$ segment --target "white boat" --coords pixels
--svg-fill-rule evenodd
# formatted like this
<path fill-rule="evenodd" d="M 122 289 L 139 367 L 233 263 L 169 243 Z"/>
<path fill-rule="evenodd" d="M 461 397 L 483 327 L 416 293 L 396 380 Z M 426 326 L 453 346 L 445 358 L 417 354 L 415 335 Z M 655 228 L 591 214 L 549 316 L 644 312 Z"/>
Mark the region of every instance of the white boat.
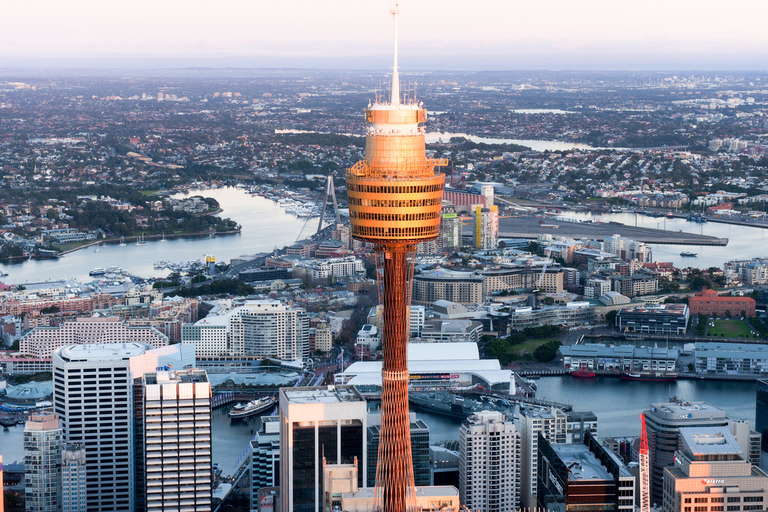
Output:
<path fill-rule="evenodd" d="M 105 274 L 106 274 L 106 270 L 103 268 L 93 268 L 89 273 L 90 276 L 101 276 Z"/>
<path fill-rule="evenodd" d="M 126 246 L 125 240 L 124 236 L 121 236 L 120 239 L 119 247 L 123 247 Z"/>
<path fill-rule="evenodd" d="M 166 240 L 164 232 L 163 231 L 163 235 L 161 240 L 160 241 L 160 242 L 164 242 L 168 241 Z"/>
<path fill-rule="evenodd" d="M 274 396 L 270 396 L 260 399 L 254 400 L 245 404 L 240 403 L 236 405 L 230 410 L 229 415 L 231 420 L 242 419 L 255 415 L 268 409 L 274 405 L 277 401 Z"/>

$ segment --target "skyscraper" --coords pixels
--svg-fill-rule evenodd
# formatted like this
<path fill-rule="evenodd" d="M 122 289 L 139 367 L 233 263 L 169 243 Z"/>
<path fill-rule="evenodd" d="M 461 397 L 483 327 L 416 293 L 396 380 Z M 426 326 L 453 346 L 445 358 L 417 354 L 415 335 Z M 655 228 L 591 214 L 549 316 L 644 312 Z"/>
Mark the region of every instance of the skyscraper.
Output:
<path fill-rule="evenodd" d="M 52 355 L 54 390 L 53 399 L 55 412 L 61 417 L 65 440 L 69 443 L 82 443 L 86 449 L 87 509 L 93 511 L 132 511 L 134 482 L 132 421 L 133 413 L 132 394 L 131 357 L 142 355 L 149 346 L 139 343 L 76 345 L 59 348 Z"/>
<path fill-rule="evenodd" d="M 521 483 L 521 506 L 528 508 L 535 508 L 537 503 L 538 449 L 539 433 L 550 443 L 565 443 L 567 439 L 567 414 L 561 410 L 553 407 L 549 410 L 536 408 L 521 408 L 519 424 L 521 435 L 521 470 L 522 474 Z"/>
<path fill-rule="evenodd" d="M 353 386 L 330 386 L 320 387 L 281 388 L 279 398 L 280 426 L 280 491 L 282 510 L 297 512 L 322 512 L 324 497 L 323 478 L 324 466 L 357 463 L 358 472 L 357 483 L 365 486 L 367 411 L 365 400 Z"/>
<path fill-rule="evenodd" d="M 661 403 L 651 404 L 650 409 L 644 411 L 648 438 L 650 466 L 651 502 L 661 504 L 663 497 L 663 477 L 665 468 L 675 466 L 675 451 L 680 447 L 680 427 L 716 427 L 727 426 L 731 423 L 723 410 L 703 402 L 687 402 L 674 398 L 668 403 Z"/>
<path fill-rule="evenodd" d="M 417 419 L 414 413 L 411 413 L 410 430 L 413 468 L 414 468 L 414 482 L 417 487 L 430 486 L 430 475 L 429 428 L 421 419 Z M 378 415 L 370 415 L 369 419 L 367 452 L 368 456 L 367 471 L 369 484 L 375 482 L 375 474 L 378 461 L 378 450 L 380 439 L 380 427 Z"/>
<path fill-rule="evenodd" d="M 211 447 L 211 390 L 206 371 L 197 369 L 174 372 L 161 371 L 145 373 L 143 377 L 144 418 L 145 482 L 135 483 L 146 487 L 146 512 L 177 511 L 210 511 L 212 494 L 211 483 L 212 452 Z"/>
<path fill-rule="evenodd" d="M 489 250 L 498 248 L 498 232 L 499 228 L 498 207 L 493 204 L 489 209 L 478 207 L 473 211 L 474 231 L 474 245 L 476 249 Z"/>
<path fill-rule="evenodd" d="M 462 504 L 472 510 L 495 511 L 499 512 L 515 510 L 520 506 L 521 480 L 521 450 L 520 435 L 513 421 L 507 420 L 501 412 L 483 411 L 472 415 L 462 425 L 459 432 L 460 451 L 459 474 L 459 489 Z"/>
<path fill-rule="evenodd" d="M 397 58 L 397 16 L 399 12 L 396 6 L 392 12 L 394 33 L 394 60 L 390 101 L 379 98 L 364 111 L 367 124 L 365 158 L 346 171 L 346 177 L 352 234 L 355 239 L 375 244 L 384 316 L 381 424 L 381 437 L 375 494 L 385 512 L 407 510 L 414 505 L 414 488 L 410 441 L 408 405 L 408 374 L 406 350 L 409 325 L 408 309 L 413 271 L 413 256 L 418 243 L 436 239 L 440 229 L 444 174 L 435 174 L 434 167 L 448 162 L 426 157 L 424 129 L 427 113 L 422 104 L 412 100 L 401 102 Z"/>
<path fill-rule="evenodd" d="M 62 453 L 62 512 L 87 512 L 86 486 L 85 456 L 85 448 L 80 444 L 66 444 Z"/>
<path fill-rule="evenodd" d="M 57 512 L 61 510 L 62 500 L 62 492 L 61 473 L 63 437 L 58 415 L 50 413 L 30 415 L 24 430 L 24 447 L 25 493 L 26 511 L 31 512 Z"/>

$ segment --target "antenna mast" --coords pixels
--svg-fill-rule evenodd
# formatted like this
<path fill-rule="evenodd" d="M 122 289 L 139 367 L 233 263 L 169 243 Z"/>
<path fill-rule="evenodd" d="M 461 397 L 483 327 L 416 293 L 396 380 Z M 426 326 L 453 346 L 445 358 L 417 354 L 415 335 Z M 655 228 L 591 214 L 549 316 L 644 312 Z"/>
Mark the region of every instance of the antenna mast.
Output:
<path fill-rule="evenodd" d="M 391 14 L 393 18 L 393 52 L 394 56 L 393 63 L 393 70 L 391 92 L 391 99 L 390 104 L 393 106 L 400 106 L 399 88 L 400 89 L 398 69 L 398 31 L 397 18 L 400 12 L 397 2 L 391 10 Z"/>

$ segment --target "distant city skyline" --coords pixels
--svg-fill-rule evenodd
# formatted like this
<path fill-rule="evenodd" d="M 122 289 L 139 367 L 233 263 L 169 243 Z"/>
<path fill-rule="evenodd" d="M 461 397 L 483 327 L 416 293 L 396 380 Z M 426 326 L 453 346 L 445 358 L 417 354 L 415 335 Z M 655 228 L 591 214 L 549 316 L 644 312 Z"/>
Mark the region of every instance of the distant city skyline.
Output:
<path fill-rule="evenodd" d="M 327 68 L 332 69 L 386 69 L 390 59 L 391 27 L 386 15 L 391 1 L 360 2 L 339 0 L 329 3 L 300 0 L 281 2 L 245 2 L 241 0 L 223 0 L 214 5 L 194 2 L 137 0 L 129 5 L 76 0 L 64 3 L 44 0 L 37 2 L 17 2 L 4 5 L 4 29 L 0 35 L 0 68 L 63 67 L 106 68 L 231 67 Z M 767 3 L 745 0 L 736 0 L 727 5 L 710 1 L 673 1 L 649 0 L 636 6 L 603 0 L 512 3 L 501 0 L 482 0 L 471 4 L 450 0 L 440 2 L 405 0 L 401 3 L 401 66 L 406 70 L 596 69 L 768 70 L 768 56 L 760 52 L 768 43 L 768 33 L 761 29 L 768 12 Z"/>

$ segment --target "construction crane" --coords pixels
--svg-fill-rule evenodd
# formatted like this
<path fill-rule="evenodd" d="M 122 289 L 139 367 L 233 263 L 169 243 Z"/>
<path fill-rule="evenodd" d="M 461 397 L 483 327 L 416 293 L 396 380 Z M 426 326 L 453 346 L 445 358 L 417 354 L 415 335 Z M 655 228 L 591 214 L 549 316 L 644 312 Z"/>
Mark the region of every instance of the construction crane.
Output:
<path fill-rule="evenodd" d="M 544 252 L 548 252 L 547 257 L 548 258 L 545 262 L 541 273 L 539 276 L 536 287 L 531 293 L 535 293 L 539 292 L 541 287 L 543 283 L 543 279 L 547 268 L 551 260 L 551 256 L 552 248 L 548 247 Z"/>
<path fill-rule="evenodd" d="M 643 413 L 640 415 L 641 423 L 641 433 L 639 451 L 639 465 L 640 487 L 640 512 L 650 512 L 650 482 L 649 451 L 646 427 L 645 417 Z"/>

